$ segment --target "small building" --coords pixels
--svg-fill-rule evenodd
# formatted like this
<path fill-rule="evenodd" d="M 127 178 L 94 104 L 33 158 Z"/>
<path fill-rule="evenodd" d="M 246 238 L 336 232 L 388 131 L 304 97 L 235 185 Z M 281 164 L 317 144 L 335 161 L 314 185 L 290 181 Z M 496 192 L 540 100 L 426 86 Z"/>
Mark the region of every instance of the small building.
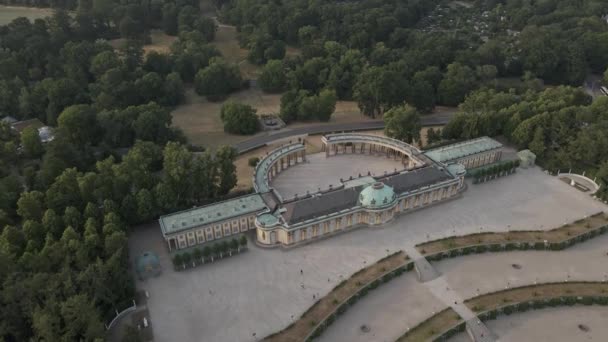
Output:
<path fill-rule="evenodd" d="M 52 128 L 46 125 L 41 121 L 36 118 L 22 121 L 17 121 L 12 123 L 10 127 L 20 134 L 26 129 L 31 127 L 37 130 L 39 136 L 42 143 L 47 143 L 54 140 L 54 133 Z"/>
<path fill-rule="evenodd" d="M 41 128 L 45 126 L 43 122 L 36 118 L 35 119 L 31 119 L 20 121 L 14 122 L 11 126 L 13 129 L 19 133 L 22 133 L 26 128 L 30 128 L 31 127 L 35 129 L 37 129 Z"/>
<path fill-rule="evenodd" d="M 424 152 L 425 155 L 436 162 L 446 164 L 459 163 L 463 165 L 466 169 L 470 169 L 494 163 L 500 160 L 502 156 L 502 143 L 488 137 L 479 138 L 445 146 L 437 148 Z"/>
<path fill-rule="evenodd" d="M 158 256 L 155 252 L 147 251 L 138 256 L 135 263 L 135 268 L 139 279 L 143 280 L 160 275 L 161 271 L 160 261 Z"/>
<path fill-rule="evenodd" d="M 11 116 L 4 116 L 0 121 L 9 125 L 11 125 L 17 122 L 18 120 Z"/>
<path fill-rule="evenodd" d="M 535 164 L 536 155 L 532 152 L 528 149 L 517 152 L 517 157 L 519 158 L 520 162 L 520 167 L 526 169 L 524 168 L 529 168 L 534 166 Z"/>
<path fill-rule="evenodd" d="M 55 137 L 52 128 L 48 126 L 44 126 L 39 128 L 38 129 L 38 134 L 42 143 L 47 143 L 54 140 Z"/>

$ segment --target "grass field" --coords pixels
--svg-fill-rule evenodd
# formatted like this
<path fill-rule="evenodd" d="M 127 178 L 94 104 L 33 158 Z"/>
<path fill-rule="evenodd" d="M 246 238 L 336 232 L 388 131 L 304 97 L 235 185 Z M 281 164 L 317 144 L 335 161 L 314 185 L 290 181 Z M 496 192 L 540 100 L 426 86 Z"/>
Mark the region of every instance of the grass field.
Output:
<path fill-rule="evenodd" d="M 161 30 L 153 29 L 150 33 L 151 43 L 144 45 L 143 49 L 145 53 L 150 53 L 148 52 L 155 51 L 161 53 L 169 53 L 169 50 L 174 41 L 178 38 L 174 36 L 167 35 Z M 122 38 L 109 40 L 109 44 L 116 49 L 120 49 L 126 40 Z"/>
<path fill-rule="evenodd" d="M 247 58 L 248 51 L 240 47 L 238 41 L 236 27 L 222 24 L 218 24 L 218 28 L 216 34 L 215 39 L 212 44 L 216 47 L 227 61 L 238 65 L 241 71 L 241 73 L 244 79 L 256 79 L 261 71 L 261 67 L 253 64 L 248 61 Z"/>
<path fill-rule="evenodd" d="M 227 101 L 234 101 L 250 105 L 257 109 L 259 114 L 279 113 L 281 94 L 266 94 L 258 89 L 248 89 L 233 94 L 223 102 L 211 102 L 197 95 L 193 89 L 187 89 L 185 103 L 179 106 L 172 112 L 173 120 L 173 125 L 182 129 L 192 144 L 215 148 L 220 145 L 231 144 L 250 138 L 250 136 L 239 136 L 224 133 L 220 115 L 221 105 Z M 361 114 L 355 102 L 347 101 L 341 101 L 337 103 L 335 112 L 330 121 L 332 123 L 339 123 L 369 121 L 371 119 Z M 296 123 L 288 127 L 300 127 L 319 124 L 311 121 L 310 123 Z"/>
<path fill-rule="evenodd" d="M 53 11 L 50 9 L 35 8 L 25 7 L 17 7 L 0 5 L 0 25 L 4 25 L 9 23 L 13 20 L 19 17 L 25 17 L 33 21 L 36 19 L 47 17 L 52 15 Z"/>

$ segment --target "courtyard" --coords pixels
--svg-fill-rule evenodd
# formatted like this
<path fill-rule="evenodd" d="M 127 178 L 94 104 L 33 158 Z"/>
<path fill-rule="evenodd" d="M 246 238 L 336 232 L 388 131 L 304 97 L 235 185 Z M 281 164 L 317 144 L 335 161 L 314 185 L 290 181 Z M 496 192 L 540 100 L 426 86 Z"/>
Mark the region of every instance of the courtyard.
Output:
<path fill-rule="evenodd" d="M 403 165 L 398 161 L 381 156 L 354 154 L 348 154 L 326 157 L 324 152 L 307 155 L 306 163 L 291 167 L 282 172 L 274 178 L 271 184 L 284 198 L 292 198 L 295 194 L 304 195 L 308 190 L 312 194 L 320 189 L 324 190 L 329 188 L 330 184 L 334 187 L 341 185 L 340 179 L 347 180 L 351 177 L 356 178 L 360 175 L 365 176 L 369 173 L 373 176 L 380 176 L 387 172 L 391 172 L 404 169 Z"/>
<path fill-rule="evenodd" d="M 379 228 L 364 228 L 291 250 L 261 249 L 250 242 L 249 252 L 184 272 L 174 272 L 158 225 L 150 225 L 136 230 L 130 237 L 130 255 L 134 256 L 150 249 L 160 254 L 163 272 L 160 277 L 137 283 L 138 287 L 151 293 L 148 303 L 156 341 L 256 341 L 288 325 L 312 305 L 319 296 L 323 296 L 343 279 L 365 266 L 397 250 L 411 250 L 416 243 L 451 235 L 487 231 L 503 231 L 517 229 L 548 229 L 605 209 L 604 205 L 556 178 L 545 174 L 538 168 L 519 170 L 517 174 L 480 185 L 471 185 L 461 198 L 402 216 Z M 425 298 L 416 291 L 424 291 L 407 276 L 389 285 L 401 289 L 394 296 L 409 296 Z M 440 306 L 440 301 L 427 307 L 419 306 L 418 316 L 412 316 L 412 322 Z M 439 263 L 441 269 L 459 290 L 470 287 L 465 281 L 460 285 Z M 466 275 L 484 277 L 475 269 L 469 269 Z M 362 301 L 353 312 L 366 312 Z M 502 286 L 503 282 L 497 279 L 495 284 L 487 287 Z M 364 323 L 356 319 L 352 321 L 357 327 Z M 412 284 L 412 288 L 398 284 Z M 331 329 L 325 333 L 330 337 Z"/>

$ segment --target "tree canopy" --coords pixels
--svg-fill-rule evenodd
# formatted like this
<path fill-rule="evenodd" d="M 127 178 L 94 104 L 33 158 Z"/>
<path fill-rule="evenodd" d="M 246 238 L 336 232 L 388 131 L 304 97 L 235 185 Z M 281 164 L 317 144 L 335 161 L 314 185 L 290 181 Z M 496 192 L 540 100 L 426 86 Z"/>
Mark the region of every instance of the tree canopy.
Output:
<path fill-rule="evenodd" d="M 248 105 L 232 102 L 227 102 L 222 105 L 220 116 L 224 124 L 224 130 L 227 132 L 237 134 L 252 134 L 258 131 L 259 125 L 258 117 L 255 109 Z"/>
<path fill-rule="evenodd" d="M 416 140 L 420 140 L 420 131 L 421 127 L 420 116 L 417 110 L 413 107 L 408 105 L 395 107 L 386 112 L 384 116 L 385 126 L 385 134 L 389 137 L 404 141 L 410 144 Z"/>

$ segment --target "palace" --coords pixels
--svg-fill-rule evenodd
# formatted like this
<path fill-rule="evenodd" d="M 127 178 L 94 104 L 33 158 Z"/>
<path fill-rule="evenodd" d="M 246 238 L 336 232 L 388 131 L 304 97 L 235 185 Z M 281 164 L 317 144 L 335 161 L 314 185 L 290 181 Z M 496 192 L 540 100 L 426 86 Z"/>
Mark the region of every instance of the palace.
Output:
<path fill-rule="evenodd" d="M 273 150 L 258 162 L 253 175 L 254 194 L 244 196 L 163 216 L 159 220 L 162 232 L 170 250 L 186 248 L 251 230 L 255 230 L 257 244 L 266 247 L 290 247 L 324 238 L 359 227 L 380 225 L 392 220 L 395 216 L 439 203 L 457 196 L 466 189 L 464 179 L 466 170 L 497 162 L 502 156 L 500 143 L 487 137 L 462 142 L 423 152 L 413 146 L 391 138 L 366 134 L 346 133 L 325 135 L 322 140 L 325 159 L 344 154 L 365 155 L 389 158 L 402 167 L 380 175 L 366 174 L 339 180 L 339 184 L 286 198 L 272 186 L 273 180 L 286 170 L 308 162 L 304 142 L 292 143 Z"/>

